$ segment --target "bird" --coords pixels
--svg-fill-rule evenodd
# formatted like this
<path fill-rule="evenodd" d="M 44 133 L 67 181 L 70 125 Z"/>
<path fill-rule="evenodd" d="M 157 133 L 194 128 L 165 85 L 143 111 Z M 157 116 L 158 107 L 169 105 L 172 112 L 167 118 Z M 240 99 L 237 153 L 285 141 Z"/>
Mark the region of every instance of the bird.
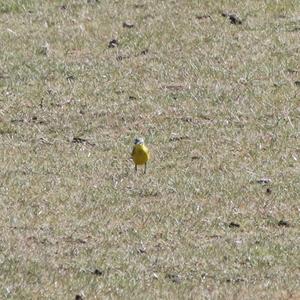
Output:
<path fill-rule="evenodd" d="M 147 164 L 147 163 L 150 158 L 150 154 L 149 149 L 145 146 L 143 138 L 135 138 L 134 140 L 134 144 L 131 156 L 135 164 L 135 170 L 137 173 L 137 166 L 140 165 L 144 165 L 144 174 L 146 174 Z"/>

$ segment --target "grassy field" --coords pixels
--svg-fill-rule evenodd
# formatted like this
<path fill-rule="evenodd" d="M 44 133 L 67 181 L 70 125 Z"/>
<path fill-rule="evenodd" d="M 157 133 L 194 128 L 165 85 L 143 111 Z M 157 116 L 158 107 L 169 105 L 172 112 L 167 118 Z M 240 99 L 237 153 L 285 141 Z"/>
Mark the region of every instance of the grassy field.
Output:
<path fill-rule="evenodd" d="M 300 0 L 196 1 L 125 0 L 121 1 L 99 0 L 40 1 L 0 0 L 0 229 L 0 299 L 99 299 L 103 298 L 152 299 L 300 299 Z M 145 176 L 142 167 L 136 175 L 130 156 L 133 139 L 137 136 L 143 136 L 153 155 Z"/>

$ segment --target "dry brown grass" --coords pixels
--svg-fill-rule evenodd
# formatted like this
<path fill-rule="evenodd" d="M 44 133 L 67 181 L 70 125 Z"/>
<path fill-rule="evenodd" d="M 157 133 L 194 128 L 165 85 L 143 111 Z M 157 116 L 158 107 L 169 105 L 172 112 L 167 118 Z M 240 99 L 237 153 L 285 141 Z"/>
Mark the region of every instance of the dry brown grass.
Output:
<path fill-rule="evenodd" d="M 300 188 L 299 99 L 300 62 L 299 35 L 299 15 L 300 5 L 298 1 L 153 1 L 43 1 L 0 1 L 1 62 L 0 73 L 0 147 L 1 170 L 0 199 L 1 234 L 0 253 L 1 275 L 0 298 L 45 298 L 74 299 L 76 294 L 85 299 L 114 298 L 146 299 L 163 298 L 230 299 L 298 299 L 300 290 L 299 205 Z M 136 174 L 129 158 L 133 137 L 143 135 L 152 153 L 147 176 Z M 239 14 L 243 24 L 233 25 L 221 12 L 233 12 Z M 115 38 L 119 44 L 112 49 L 107 46 Z M 122 26 L 124 21 L 135 26 L 131 28 Z M 257 183 L 262 178 L 271 179 L 266 183 Z"/>

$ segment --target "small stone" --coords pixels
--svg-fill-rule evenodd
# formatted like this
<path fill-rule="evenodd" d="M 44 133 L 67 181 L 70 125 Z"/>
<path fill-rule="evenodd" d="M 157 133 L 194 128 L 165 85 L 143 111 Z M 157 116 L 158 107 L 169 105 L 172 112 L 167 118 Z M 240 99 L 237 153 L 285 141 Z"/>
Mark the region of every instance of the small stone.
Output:
<path fill-rule="evenodd" d="M 234 14 L 230 14 L 232 15 L 229 15 L 229 19 L 232 24 L 242 24 L 242 20 L 239 18 L 240 17 Z"/>
<path fill-rule="evenodd" d="M 133 28 L 134 26 L 135 25 L 127 21 L 124 21 L 126 22 L 122 22 L 124 23 L 122 24 L 124 28 Z"/>
<path fill-rule="evenodd" d="M 100 269 L 95 269 L 92 273 L 95 275 L 102 276 L 104 273 L 104 271 Z"/>
<path fill-rule="evenodd" d="M 256 183 L 261 184 L 267 184 L 271 183 L 271 179 L 269 178 L 263 178 L 256 180 Z"/>
<path fill-rule="evenodd" d="M 228 18 L 230 20 L 231 24 L 238 25 L 242 24 L 242 20 L 241 19 L 238 15 L 234 14 L 235 13 L 222 12 L 222 16 Z"/>
<path fill-rule="evenodd" d="M 199 160 L 200 158 L 200 156 L 192 156 L 192 158 L 190 159 L 195 160 Z"/>
<path fill-rule="evenodd" d="M 167 274 L 166 277 L 168 279 L 174 283 L 179 284 L 181 281 L 180 277 L 178 276 L 180 275 L 174 274 Z"/>
<path fill-rule="evenodd" d="M 284 220 L 280 220 L 278 223 L 278 226 L 282 226 L 289 227 L 290 225 L 288 221 Z"/>
<path fill-rule="evenodd" d="M 118 46 L 119 44 L 119 43 L 116 39 L 112 39 L 109 43 L 108 48 L 114 48 Z"/>
<path fill-rule="evenodd" d="M 78 137 L 73 137 L 72 142 L 73 143 L 84 143 L 88 140 Z"/>
<path fill-rule="evenodd" d="M 142 55 L 146 55 L 149 51 L 149 49 L 147 48 L 143 50 L 139 53 Z"/>
<path fill-rule="evenodd" d="M 69 81 L 72 81 L 76 79 L 74 75 L 70 75 L 65 78 Z"/>
<path fill-rule="evenodd" d="M 146 253 L 146 248 L 144 247 L 139 247 L 141 248 L 137 248 L 139 249 L 137 250 L 139 254 L 143 254 Z"/>
<path fill-rule="evenodd" d="M 240 226 L 240 224 L 232 222 L 230 222 L 228 226 L 231 228 L 239 228 Z"/>

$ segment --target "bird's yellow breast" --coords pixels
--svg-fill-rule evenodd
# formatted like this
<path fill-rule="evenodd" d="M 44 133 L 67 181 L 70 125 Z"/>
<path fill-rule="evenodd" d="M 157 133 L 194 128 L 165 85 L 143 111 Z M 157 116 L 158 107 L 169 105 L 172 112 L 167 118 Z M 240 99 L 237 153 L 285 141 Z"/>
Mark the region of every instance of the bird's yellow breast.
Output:
<path fill-rule="evenodd" d="M 136 144 L 138 145 L 134 145 L 132 153 L 132 157 L 135 164 L 138 165 L 142 165 L 146 163 L 149 159 L 150 158 L 150 154 L 148 148 L 144 145 Z"/>

